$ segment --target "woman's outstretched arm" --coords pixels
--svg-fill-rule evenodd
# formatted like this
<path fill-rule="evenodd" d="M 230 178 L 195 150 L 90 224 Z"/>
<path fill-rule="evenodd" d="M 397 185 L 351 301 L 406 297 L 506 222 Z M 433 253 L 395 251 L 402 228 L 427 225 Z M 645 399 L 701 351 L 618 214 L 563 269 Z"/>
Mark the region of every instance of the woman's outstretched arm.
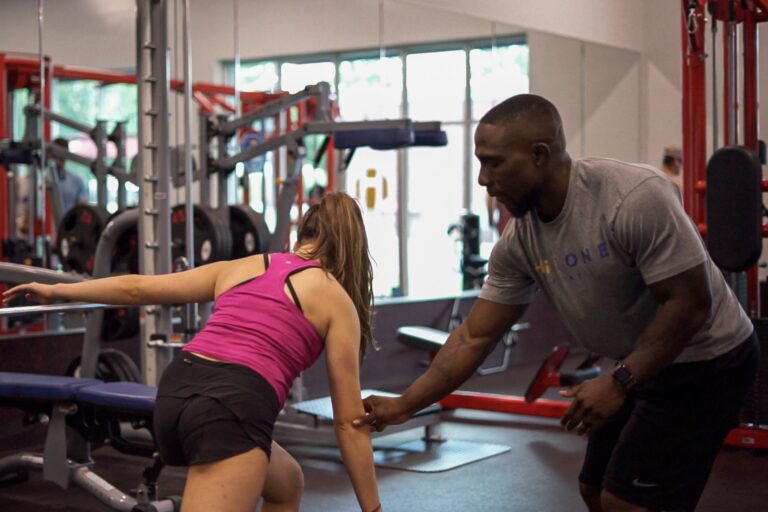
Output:
<path fill-rule="evenodd" d="M 43 304 L 49 304 L 56 301 L 65 300 L 112 304 L 138 305 L 151 304 L 174 304 L 213 301 L 215 286 L 220 271 L 233 262 L 217 262 L 179 273 L 147 276 L 136 274 L 94 279 L 76 283 L 61 283 L 49 285 L 32 282 L 13 287 L 3 293 L 3 304 L 7 305 L 15 297 L 24 297 L 28 300 Z"/>

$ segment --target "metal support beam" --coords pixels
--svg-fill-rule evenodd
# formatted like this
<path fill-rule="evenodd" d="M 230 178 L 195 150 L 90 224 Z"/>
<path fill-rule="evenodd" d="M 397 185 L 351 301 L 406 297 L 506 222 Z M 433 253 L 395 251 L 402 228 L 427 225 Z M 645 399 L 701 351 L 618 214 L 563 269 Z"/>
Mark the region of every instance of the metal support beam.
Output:
<path fill-rule="evenodd" d="M 137 0 L 137 76 L 139 103 L 139 179 L 140 193 L 139 212 L 140 273 L 148 275 L 164 274 L 171 272 L 171 234 L 169 193 L 170 181 L 170 168 L 168 114 L 169 79 L 168 72 L 168 8 L 166 0 Z M 160 347 L 149 348 L 151 337 L 155 335 L 169 337 L 171 333 L 171 307 L 165 306 L 147 306 L 143 308 L 141 365 L 144 380 L 147 385 L 157 385 L 161 374 L 173 357 L 172 349 Z"/>

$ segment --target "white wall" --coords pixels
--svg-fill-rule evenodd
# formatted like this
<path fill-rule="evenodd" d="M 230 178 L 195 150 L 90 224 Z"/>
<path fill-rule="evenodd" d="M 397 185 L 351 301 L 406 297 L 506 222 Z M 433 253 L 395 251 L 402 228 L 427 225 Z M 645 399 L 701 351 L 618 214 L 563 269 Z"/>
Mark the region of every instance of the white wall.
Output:
<path fill-rule="evenodd" d="M 564 123 L 569 153 L 574 157 L 595 156 L 605 156 L 635 162 L 643 160 L 641 138 L 640 53 L 534 31 L 528 34 L 530 49 L 530 74 L 531 92 L 549 98 L 559 109 Z"/>

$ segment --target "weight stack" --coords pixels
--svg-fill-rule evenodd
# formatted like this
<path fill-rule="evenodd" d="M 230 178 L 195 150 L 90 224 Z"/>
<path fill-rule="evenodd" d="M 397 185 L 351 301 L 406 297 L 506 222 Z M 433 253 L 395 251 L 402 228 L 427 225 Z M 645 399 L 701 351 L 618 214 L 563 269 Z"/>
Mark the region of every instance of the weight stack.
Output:
<path fill-rule="evenodd" d="M 740 415 L 739 421 L 746 424 L 768 426 L 768 319 L 757 319 L 753 320 L 760 344 L 761 353 L 757 376 L 745 399 Z"/>

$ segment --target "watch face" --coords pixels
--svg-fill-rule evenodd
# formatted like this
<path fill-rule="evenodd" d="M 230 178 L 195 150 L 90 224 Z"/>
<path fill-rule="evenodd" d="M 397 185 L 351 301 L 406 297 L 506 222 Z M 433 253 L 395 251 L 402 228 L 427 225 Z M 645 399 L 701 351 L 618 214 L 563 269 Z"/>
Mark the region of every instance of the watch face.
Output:
<path fill-rule="evenodd" d="M 624 366 L 617 366 L 613 372 L 613 376 L 616 380 L 622 384 L 626 384 L 632 379 L 632 375 L 630 371 Z"/>

